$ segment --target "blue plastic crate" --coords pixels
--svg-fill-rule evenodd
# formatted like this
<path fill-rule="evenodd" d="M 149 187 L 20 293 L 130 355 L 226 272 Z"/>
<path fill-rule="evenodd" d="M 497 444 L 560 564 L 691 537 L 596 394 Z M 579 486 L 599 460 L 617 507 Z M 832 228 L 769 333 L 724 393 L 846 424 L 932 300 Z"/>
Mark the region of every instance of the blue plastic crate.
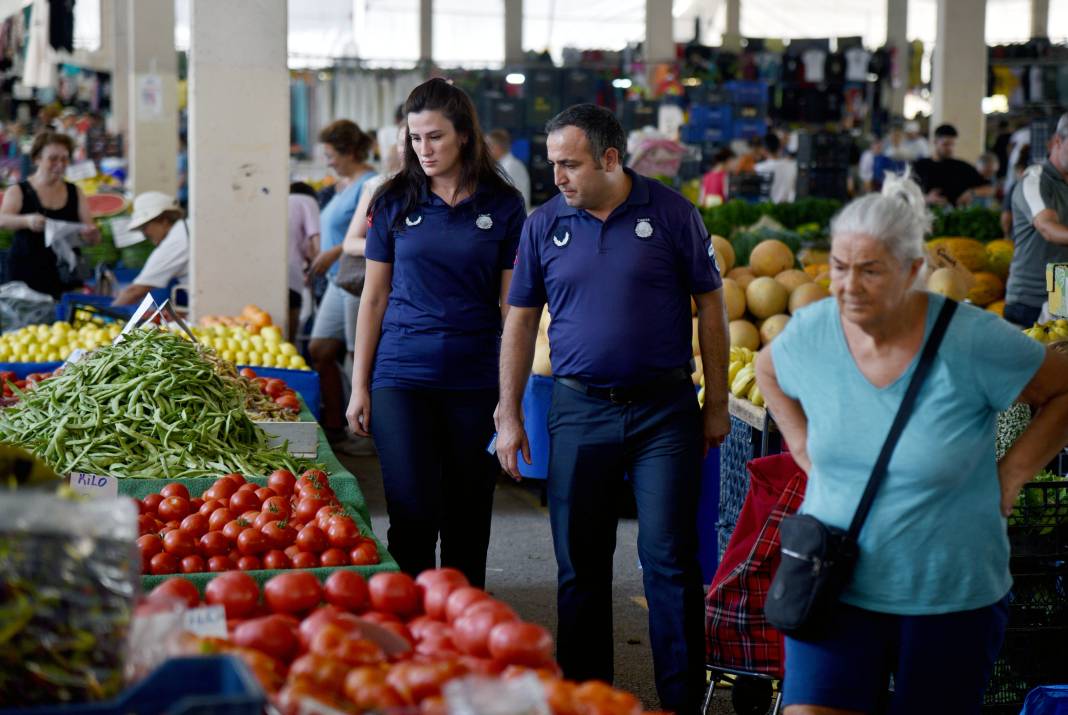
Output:
<path fill-rule="evenodd" d="M 256 366 L 240 366 L 238 367 L 250 367 L 259 377 L 283 379 L 290 388 L 299 393 L 317 421 L 320 416 L 320 381 L 318 373 L 312 370 L 302 370 Z"/>
<path fill-rule="evenodd" d="M 145 679 L 115 699 L 96 703 L 48 706 L 26 709 L 1 709 L 0 715 L 125 715 L 129 713 L 140 715 L 188 715 L 209 713 L 213 715 L 260 715 L 266 703 L 265 693 L 244 664 L 233 656 L 212 656 L 169 659 Z"/>
<path fill-rule="evenodd" d="M 22 362 L 5 362 L 0 364 L 0 371 L 9 371 L 15 373 L 18 379 L 23 379 L 28 375 L 32 373 L 51 373 L 64 363 L 60 362 L 28 363 Z"/>
<path fill-rule="evenodd" d="M 768 86 L 766 82 L 759 81 L 734 80 L 727 82 L 724 86 L 732 104 L 741 105 L 766 105 L 768 101 Z"/>
<path fill-rule="evenodd" d="M 754 457 L 753 429 L 745 422 L 731 415 L 731 430 L 719 449 L 720 463 L 719 470 L 718 517 L 716 524 L 718 537 L 718 555 L 721 559 L 732 534 L 749 488 L 749 477 L 746 464 Z"/>
<path fill-rule="evenodd" d="M 766 120 L 762 119 L 739 119 L 734 121 L 732 128 L 732 135 L 734 139 L 748 139 L 756 137 L 764 137 L 767 133 L 768 129 Z"/>
<path fill-rule="evenodd" d="M 724 105 L 692 105 L 689 112 L 688 125 L 703 129 L 710 127 L 724 127 L 730 124 L 732 116 L 731 107 Z"/>

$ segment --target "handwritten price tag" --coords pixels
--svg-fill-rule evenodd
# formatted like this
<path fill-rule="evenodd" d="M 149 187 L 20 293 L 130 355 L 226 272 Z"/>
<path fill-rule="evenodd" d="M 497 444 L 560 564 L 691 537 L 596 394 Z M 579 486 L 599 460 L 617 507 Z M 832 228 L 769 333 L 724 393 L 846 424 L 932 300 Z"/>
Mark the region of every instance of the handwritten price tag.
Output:
<path fill-rule="evenodd" d="M 117 478 L 79 472 L 72 472 L 69 481 L 71 488 L 76 492 L 94 498 L 118 498 L 118 482 Z"/>
<path fill-rule="evenodd" d="M 205 637 L 227 638 L 227 633 L 225 609 L 221 606 L 205 606 L 186 611 L 184 615 L 184 626 L 186 630 L 198 636 Z"/>

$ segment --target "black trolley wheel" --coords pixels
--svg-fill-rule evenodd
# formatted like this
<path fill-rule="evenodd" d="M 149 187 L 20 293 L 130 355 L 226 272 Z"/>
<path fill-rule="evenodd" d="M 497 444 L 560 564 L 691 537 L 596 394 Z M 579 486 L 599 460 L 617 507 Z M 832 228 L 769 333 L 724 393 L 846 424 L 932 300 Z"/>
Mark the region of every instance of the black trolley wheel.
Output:
<path fill-rule="evenodd" d="M 773 696 L 772 682 L 762 678 L 740 677 L 733 683 L 731 695 L 732 706 L 737 715 L 765 715 L 769 710 Z"/>

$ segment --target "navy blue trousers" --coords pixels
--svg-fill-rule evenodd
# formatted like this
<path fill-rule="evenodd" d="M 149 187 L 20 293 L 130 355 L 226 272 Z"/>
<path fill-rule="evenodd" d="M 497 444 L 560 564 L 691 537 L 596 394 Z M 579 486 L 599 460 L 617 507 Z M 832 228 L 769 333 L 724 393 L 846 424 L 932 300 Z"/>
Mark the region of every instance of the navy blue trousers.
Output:
<path fill-rule="evenodd" d="M 577 680 L 613 680 L 612 580 L 618 518 L 614 496 L 626 473 L 632 482 L 638 514 L 638 548 L 649 611 L 649 630 L 657 689 L 662 709 L 683 713 L 697 713 L 704 684 L 704 628 L 703 590 L 697 552 L 697 511 L 703 443 L 701 414 L 692 385 L 687 381 L 665 389 L 661 397 L 647 402 L 621 405 L 586 395 L 558 383 L 554 385 L 549 420 L 550 445 L 548 496 L 553 539 L 558 566 L 558 659 L 566 677 Z"/>
<path fill-rule="evenodd" d="M 498 389 L 470 390 L 400 389 L 388 388 L 372 390 L 371 421 L 373 438 L 380 459 L 389 519 L 387 538 L 389 551 L 403 571 L 414 576 L 424 570 L 435 568 L 439 535 L 441 544 L 441 565 L 460 569 L 472 585 L 484 587 L 494 491 L 499 468 L 496 457 L 485 451 L 494 433 L 493 414 L 498 398 Z"/>

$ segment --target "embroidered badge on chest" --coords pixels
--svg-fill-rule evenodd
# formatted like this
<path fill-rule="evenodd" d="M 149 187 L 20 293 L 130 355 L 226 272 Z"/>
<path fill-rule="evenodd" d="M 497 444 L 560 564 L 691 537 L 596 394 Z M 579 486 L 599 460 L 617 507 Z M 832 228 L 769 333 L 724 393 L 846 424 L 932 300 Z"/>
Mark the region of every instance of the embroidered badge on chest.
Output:
<path fill-rule="evenodd" d="M 420 215 L 413 217 L 409 216 L 405 218 L 405 224 L 409 227 L 413 227 L 419 225 L 424 218 Z"/>
<path fill-rule="evenodd" d="M 569 231 L 565 231 L 563 238 L 559 238 L 554 234 L 552 237 L 553 243 L 558 247 L 565 247 L 569 242 L 571 238 Z"/>
<path fill-rule="evenodd" d="M 645 239 L 651 237 L 653 234 L 653 227 L 649 219 L 641 218 L 636 222 L 635 231 L 635 235 L 640 238 Z"/>
<path fill-rule="evenodd" d="M 479 229 L 484 230 L 488 230 L 492 228 L 493 224 L 492 217 L 488 214 L 480 214 L 476 220 L 475 224 Z"/>

